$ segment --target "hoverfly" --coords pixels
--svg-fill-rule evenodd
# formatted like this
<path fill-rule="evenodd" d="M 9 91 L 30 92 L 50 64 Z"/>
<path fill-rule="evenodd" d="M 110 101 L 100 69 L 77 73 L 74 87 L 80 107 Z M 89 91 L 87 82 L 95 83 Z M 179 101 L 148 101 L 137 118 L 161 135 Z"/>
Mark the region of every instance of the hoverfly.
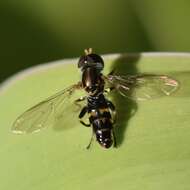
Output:
<path fill-rule="evenodd" d="M 114 104 L 105 97 L 105 94 L 110 91 L 115 90 L 123 96 L 137 100 L 148 100 L 161 95 L 166 95 L 168 96 L 178 88 L 178 82 L 175 80 L 165 75 L 136 75 L 122 76 L 111 73 L 106 76 L 101 73 L 104 67 L 104 60 L 98 55 L 93 53 L 91 48 L 85 50 L 85 55 L 81 56 L 78 62 L 78 68 L 80 68 L 82 73 L 82 80 L 79 82 L 65 89 L 50 97 L 31 108 L 18 117 L 14 123 L 12 129 L 13 132 L 19 134 L 30 133 L 39 131 L 46 126 L 46 122 L 50 116 L 51 117 L 59 118 L 61 114 L 60 107 L 64 110 L 64 103 L 78 90 L 83 90 L 86 92 L 86 96 L 80 98 L 75 100 L 75 103 L 86 101 L 86 105 L 82 109 L 79 115 L 79 119 L 80 123 L 87 127 L 92 127 L 93 134 L 87 148 L 89 148 L 91 144 L 94 134 L 96 139 L 101 146 L 105 148 L 116 147 L 116 138 L 114 132 L 115 117 L 116 113 Z M 84 122 L 83 118 L 87 112 L 89 123 Z M 108 84 L 109 88 L 104 87 Z"/>

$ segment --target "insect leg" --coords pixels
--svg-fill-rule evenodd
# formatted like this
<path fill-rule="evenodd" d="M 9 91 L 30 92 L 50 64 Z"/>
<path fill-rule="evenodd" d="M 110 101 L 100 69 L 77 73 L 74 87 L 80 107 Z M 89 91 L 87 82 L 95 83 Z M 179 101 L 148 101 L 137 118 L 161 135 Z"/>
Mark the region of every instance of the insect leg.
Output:
<path fill-rule="evenodd" d="M 85 100 L 86 98 L 86 96 L 82 97 L 80 97 L 80 98 L 75 100 L 74 102 L 76 106 L 78 106 L 81 110 L 81 106 L 79 102 L 81 102 Z"/>
<path fill-rule="evenodd" d="M 94 134 L 92 130 L 92 135 L 89 143 L 87 147 L 85 148 L 88 149 L 90 148 L 93 141 L 93 136 Z"/>
<path fill-rule="evenodd" d="M 107 94 L 111 92 L 111 91 L 115 89 L 115 87 L 108 87 L 110 88 L 106 88 L 104 91 L 105 94 Z"/>
<path fill-rule="evenodd" d="M 115 70 L 113 70 L 107 75 L 113 75 L 115 72 Z"/>
<path fill-rule="evenodd" d="M 79 119 L 80 123 L 87 127 L 90 127 L 90 124 L 86 124 L 82 119 L 87 112 L 88 111 L 88 107 L 87 106 L 83 107 L 83 108 L 80 113 L 79 115 Z"/>
<path fill-rule="evenodd" d="M 80 120 L 80 123 L 86 127 L 90 127 L 91 125 L 90 124 L 86 124 L 84 121 Z"/>
<path fill-rule="evenodd" d="M 112 102 L 107 100 L 107 104 L 109 108 L 113 111 L 115 111 L 115 107 Z"/>
<path fill-rule="evenodd" d="M 105 89 L 104 88 L 104 93 L 108 94 L 109 93 L 116 88 L 114 86 L 110 86 L 112 87 L 109 87 Z M 103 81 L 109 80 L 108 79 L 106 76 L 102 75 L 102 77 Z M 108 76 L 113 74 L 114 72 L 115 71 L 111 71 L 108 75 Z"/>

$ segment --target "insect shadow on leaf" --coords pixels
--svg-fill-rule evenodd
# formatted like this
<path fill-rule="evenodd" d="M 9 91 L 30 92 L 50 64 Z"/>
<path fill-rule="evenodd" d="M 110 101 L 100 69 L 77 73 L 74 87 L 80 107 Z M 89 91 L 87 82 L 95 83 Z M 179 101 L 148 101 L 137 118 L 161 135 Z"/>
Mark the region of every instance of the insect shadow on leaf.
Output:
<path fill-rule="evenodd" d="M 122 143 L 124 139 L 125 132 L 128 126 L 128 123 L 130 119 L 135 113 L 136 112 L 138 107 L 136 102 L 126 98 L 120 95 L 117 91 L 113 91 L 112 96 L 113 101 L 115 105 L 117 113 L 116 120 L 115 132 L 116 134 L 117 144 L 119 147 Z M 129 54 L 131 55 L 126 54 L 122 54 L 121 56 L 114 61 L 112 68 L 114 74 L 123 75 L 135 75 L 138 73 L 137 66 L 138 61 L 140 58 L 140 54 Z M 134 92 L 132 91 L 134 90 L 130 90 L 130 93 Z"/>

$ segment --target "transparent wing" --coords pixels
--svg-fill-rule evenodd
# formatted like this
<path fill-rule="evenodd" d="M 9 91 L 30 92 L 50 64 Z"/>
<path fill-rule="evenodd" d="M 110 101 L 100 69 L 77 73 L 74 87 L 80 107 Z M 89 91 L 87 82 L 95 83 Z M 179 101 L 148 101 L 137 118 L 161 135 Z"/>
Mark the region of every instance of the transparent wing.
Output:
<path fill-rule="evenodd" d="M 13 124 L 12 128 L 12 132 L 19 134 L 37 132 L 51 124 L 57 120 L 59 120 L 63 115 L 64 110 L 67 109 L 68 106 L 70 102 L 71 97 L 76 89 L 80 89 L 81 84 L 77 84 L 69 87 L 65 89 L 50 97 L 31 108 L 26 111 L 20 116 L 19 116 Z"/>
<path fill-rule="evenodd" d="M 167 96 L 171 95 L 174 91 L 176 91 L 179 85 L 177 81 L 170 77 L 165 75 L 152 75 L 147 74 L 143 75 L 132 75 L 126 76 L 112 75 L 108 75 L 106 78 L 108 83 L 112 86 L 122 95 L 128 98 L 136 100 L 148 100 L 166 95 Z"/>

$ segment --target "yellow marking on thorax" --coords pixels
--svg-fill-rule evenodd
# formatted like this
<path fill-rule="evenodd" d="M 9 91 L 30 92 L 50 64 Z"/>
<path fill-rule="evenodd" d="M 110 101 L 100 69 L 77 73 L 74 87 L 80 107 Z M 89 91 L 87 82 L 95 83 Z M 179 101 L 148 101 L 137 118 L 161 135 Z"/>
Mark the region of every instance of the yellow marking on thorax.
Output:
<path fill-rule="evenodd" d="M 99 111 L 102 115 L 104 112 L 109 112 L 109 109 L 107 108 L 100 108 Z"/>
<path fill-rule="evenodd" d="M 92 111 L 88 114 L 94 117 L 98 116 L 97 115 L 97 111 L 95 110 L 90 110 Z"/>

